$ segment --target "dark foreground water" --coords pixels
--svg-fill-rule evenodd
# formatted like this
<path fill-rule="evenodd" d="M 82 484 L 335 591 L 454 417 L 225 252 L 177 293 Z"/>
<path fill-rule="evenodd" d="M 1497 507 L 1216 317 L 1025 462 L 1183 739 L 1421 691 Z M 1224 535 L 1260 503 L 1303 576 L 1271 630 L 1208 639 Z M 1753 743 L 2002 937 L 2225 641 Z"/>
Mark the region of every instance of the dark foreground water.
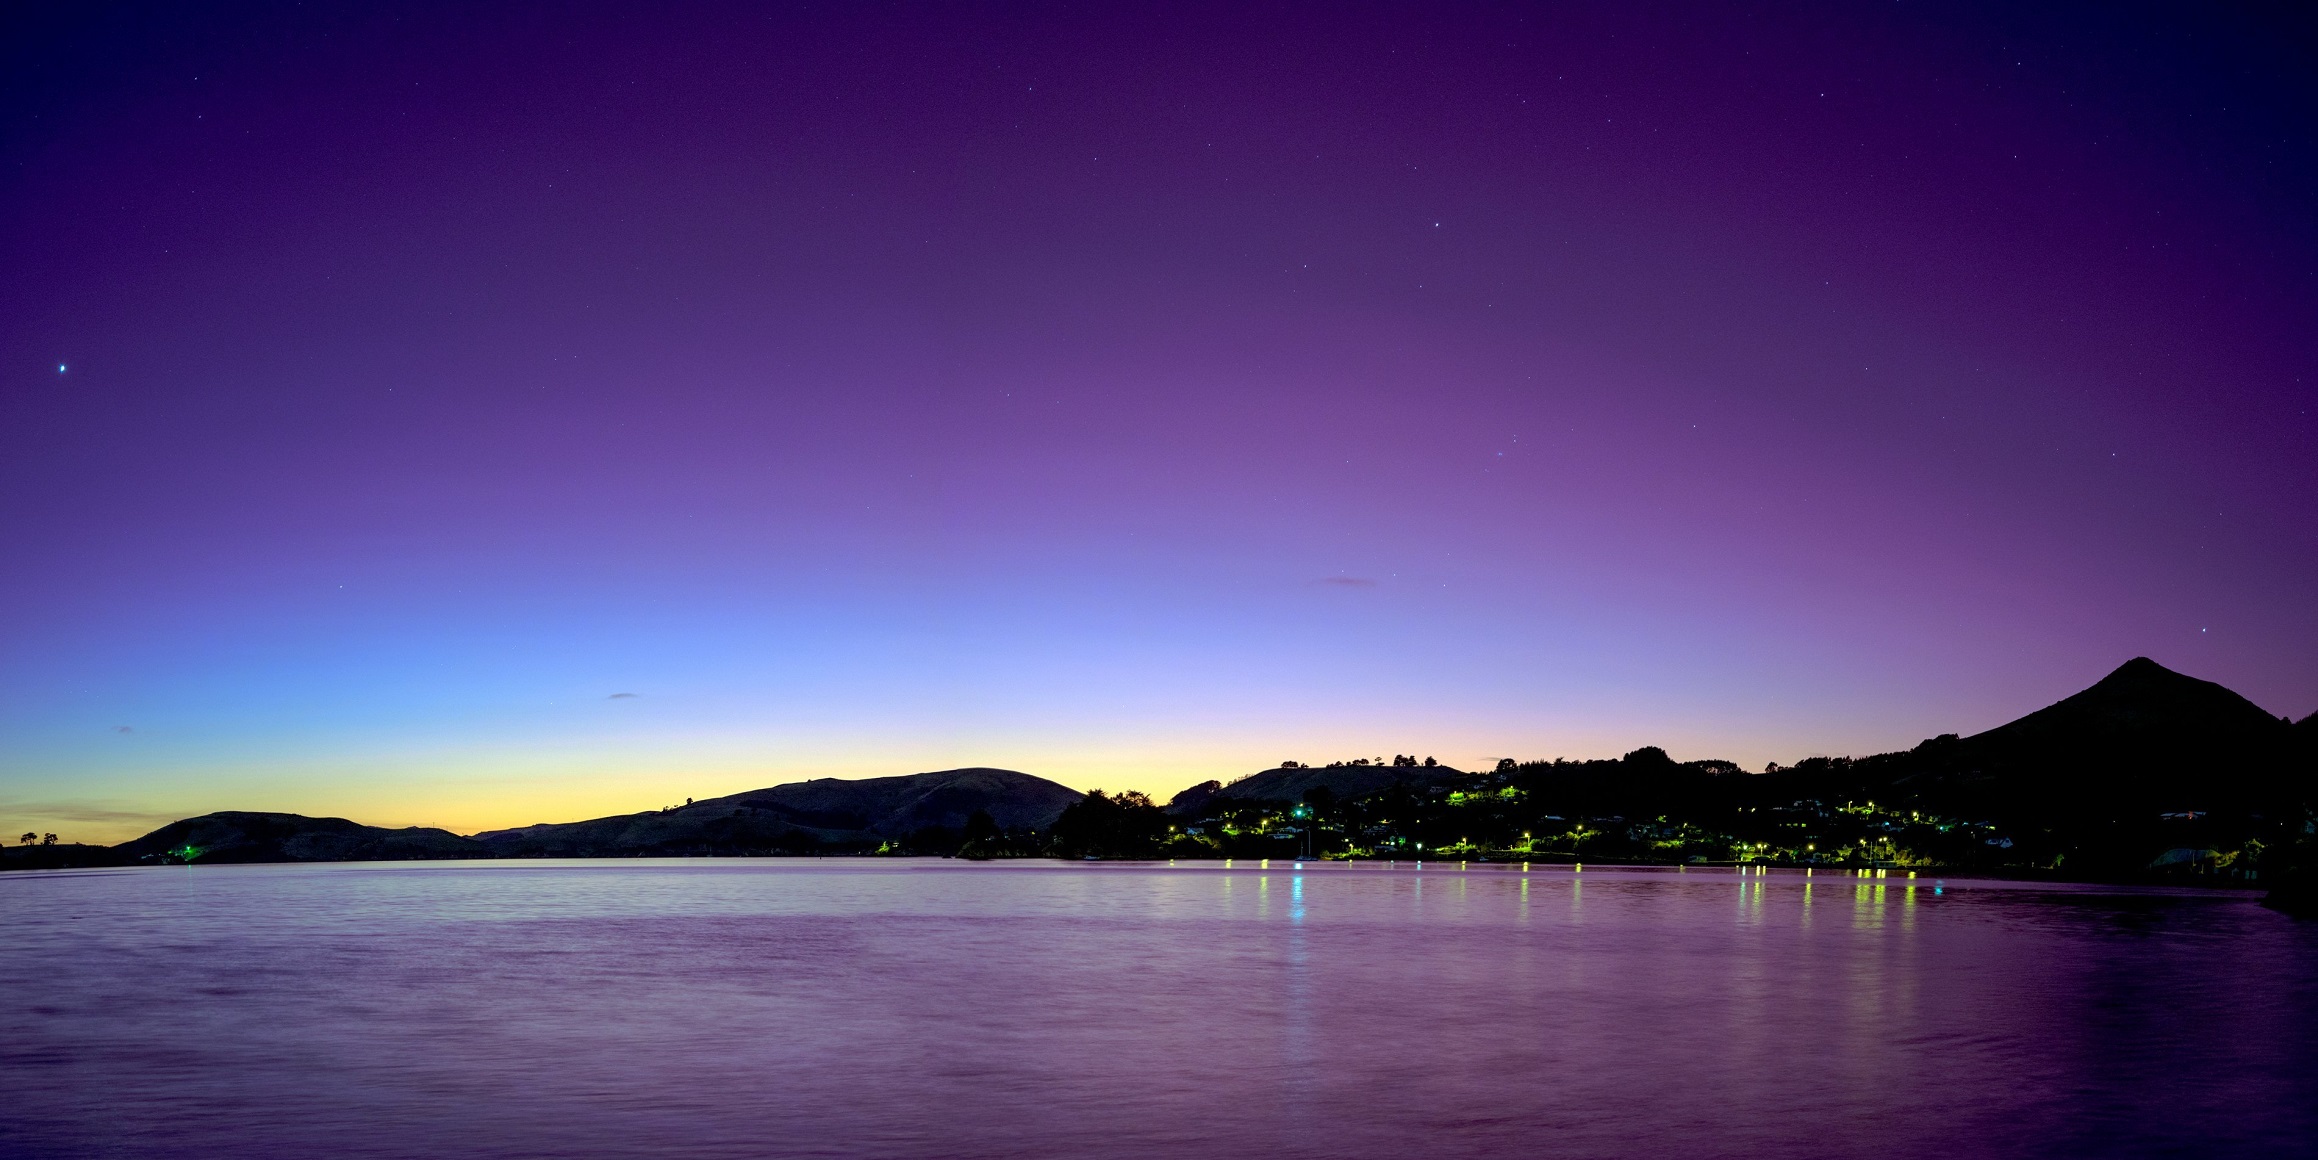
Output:
<path fill-rule="evenodd" d="M 2318 928 L 2259 909 L 2247 895 L 1730 872 L 1304 865 L 1105 865 L 726 860 L 178 868 L 0 877 L 0 1155 L 164 1157 L 851 1156 L 1643 1157 L 2318 1156 Z"/>

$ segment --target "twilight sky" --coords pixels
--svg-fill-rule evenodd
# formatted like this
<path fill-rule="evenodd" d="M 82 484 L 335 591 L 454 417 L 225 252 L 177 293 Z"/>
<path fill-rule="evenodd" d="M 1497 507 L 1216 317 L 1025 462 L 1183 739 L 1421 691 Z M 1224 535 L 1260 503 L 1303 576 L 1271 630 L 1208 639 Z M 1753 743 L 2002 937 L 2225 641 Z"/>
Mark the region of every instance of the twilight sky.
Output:
<path fill-rule="evenodd" d="M 1154 795 L 1275 764 L 1415 752 L 1458 764 L 1664 746 L 1680 759 L 1876 752 L 2001 724 L 2144 654 L 2299 718 L 2318 701 L 2318 38 L 2256 10 L 2094 5 L 2029 15 L 2010 4 L 1649 5 L 1243 7 L 744 5 L 68 5 L 0 20 L 0 826 L 110 842 L 212 808 L 274 809 L 467 830 L 640 809 L 811 776 L 870 776 L 981 763 Z"/>

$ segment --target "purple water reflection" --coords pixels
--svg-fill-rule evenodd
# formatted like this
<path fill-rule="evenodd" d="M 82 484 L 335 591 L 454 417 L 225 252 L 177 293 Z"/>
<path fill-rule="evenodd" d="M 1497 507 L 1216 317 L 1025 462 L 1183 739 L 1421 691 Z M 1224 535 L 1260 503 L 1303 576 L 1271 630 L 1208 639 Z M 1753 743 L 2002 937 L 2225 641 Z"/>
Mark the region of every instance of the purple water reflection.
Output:
<path fill-rule="evenodd" d="M 1711 1156 L 2318 1155 L 2318 929 L 2257 908 L 2246 895 L 1772 874 L 1510 867 L 1181 866 L 724 860 L 239 867 L 7 876 L 0 891 L 0 1147 L 43 1156 Z"/>

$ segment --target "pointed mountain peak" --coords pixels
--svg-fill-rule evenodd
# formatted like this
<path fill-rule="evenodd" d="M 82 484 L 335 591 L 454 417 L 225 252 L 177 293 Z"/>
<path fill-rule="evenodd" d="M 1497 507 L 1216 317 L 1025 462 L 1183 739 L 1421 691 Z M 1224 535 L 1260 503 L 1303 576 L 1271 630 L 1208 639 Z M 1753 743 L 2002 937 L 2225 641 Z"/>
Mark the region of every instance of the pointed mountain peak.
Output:
<path fill-rule="evenodd" d="M 2136 702 L 2152 708 L 2162 705 L 2169 707 L 2190 703 L 2202 703 L 2215 709 L 2224 704 L 2259 712 L 2267 719 L 2267 711 L 2256 710 L 2252 703 L 2225 686 L 2172 670 L 2146 657 L 2137 657 L 2119 666 L 2106 677 L 2069 700 L 2085 699 Z"/>
<path fill-rule="evenodd" d="M 2223 739 L 2268 737 L 2284 727 L 2280 720 L 2224 686 L 2173 671 L 2146 657 L 2135 657 L 2087 689 L 2046 708 L 1982 734 L 1978 738 L 2059 744 L 2077 747 L 2105 745 L 2131 747 L 2164 739 L 2166 744 L 2195 745 L 2228 744 Z"/>
<path fill-rule="evenodd" d="M 2171 712 L 2199 704 L 2207 711 L 2251 715 L 2241 710 L 2260 712 L 2265 718 L 2270 715 L 2225 686 L 2175 671 L 2146 657 L 2136 657 L 2063 703 L 2101 703 L 2121 707 L 2130 706 L 2144 711 Z"/>
<path fill-rule="evenodd" d="M 2146 656 L 2131 659 L 2114 670 L 2093 687 L 2127 684 L 2144 684 L 2167 681 L 2207 684 L 2169 669 Z"/>

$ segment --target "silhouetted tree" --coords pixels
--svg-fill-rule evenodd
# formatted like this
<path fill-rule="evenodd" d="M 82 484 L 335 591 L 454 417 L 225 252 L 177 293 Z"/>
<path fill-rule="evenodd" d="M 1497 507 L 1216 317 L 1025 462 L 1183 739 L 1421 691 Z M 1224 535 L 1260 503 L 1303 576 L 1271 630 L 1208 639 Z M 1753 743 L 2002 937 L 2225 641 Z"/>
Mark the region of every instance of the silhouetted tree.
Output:
<path fill-rule="evenodd" d="M 2300 824 L 2291 828 L 2292 838 L 2273 852 L 2265 852 L 2263 875 L 2272 884 L 2263 904 L 2303 918 L 2318 918 L 2318 812 L 2305 808 Z"/>
<path fill-rule="evenodd" d="M 967 843 L 994 838 L 999 835 L 999 828 L 994 819 L 986 810 L 976 809 L 969 816 L 964 824 L 963 841 Z"/>
<path fill-rule="evenodd" d="M 957 849 L 958 840 L 954 832 L 939 824 L 921 827 L 912 833 L 907 840 L 905 848 L 910 854 L 951 854 Z"/>
<path fill-rule="evenodd" d="M 47 833 L 42 836 L 41 844 L 44 846 L 52 846 L 57 844 L 58 839 L 56 834 L 52 833 Z"/>
<path fill-rule="evenodd" d="M 787 853 L 800 854 L 819 853 L 822 844 L 818 836 L 809 830 L 801 828 L 791 828 L 777 835 L 771 844 L 774 849 Z"/>
<path fill-rule="evenodd" d="M 1065 809 L 1050 831 L 1054 852 L 1061 857 L 1148 857 L 1156 854 L 1170 827 L 1166 815 L 1143 793 L 1129 790 L 1111 796 L 1098 788 Z"/>
<path fill-rule="evenodd" d="M 32 832 L 27 832 L 21 835 L 21 844 L 29 846 L 35 843 L 37 839 L 37 835 Z"/>

